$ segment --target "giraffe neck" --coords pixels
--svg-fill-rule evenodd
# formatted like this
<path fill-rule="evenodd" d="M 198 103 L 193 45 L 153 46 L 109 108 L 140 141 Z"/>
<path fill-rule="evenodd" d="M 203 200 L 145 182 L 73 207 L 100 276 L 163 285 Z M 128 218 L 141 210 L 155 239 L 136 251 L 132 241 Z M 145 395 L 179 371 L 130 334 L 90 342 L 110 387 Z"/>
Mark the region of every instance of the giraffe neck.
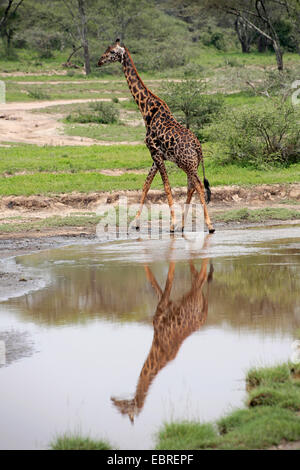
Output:
<path fill-rule="evenodd" d="M 166 358 L 161 358 L 161 353 L 158 351 L 154 341 L 153 342 L 152 347 L 144 364 L 142 370 L 140 374 L 139 379 L 136 390 L 135 398 L 137 405 L 138 409 L 141 409 L 147 396 L 149 388 L 159 372 L 166 364 L 168 362 Z"/>
<path fill-rule="evenodd" d="M 130 90 L 133 97 L 138 106 L 143 117 L 146 121 L 146 117 L 149 112 L 148 99 L 152 97 L 152 106 L 153 104 L 153 99 L 157 100 L 157 104 L 162 105 L 167 109 L 169 109 L 164 101 L 159 98 L 150 91 L 143 82 L 140 77 L 133 62 L 132 58 L 127 48 L 126 47 L 122 62 L 123 68 L 124 73 Z"/>

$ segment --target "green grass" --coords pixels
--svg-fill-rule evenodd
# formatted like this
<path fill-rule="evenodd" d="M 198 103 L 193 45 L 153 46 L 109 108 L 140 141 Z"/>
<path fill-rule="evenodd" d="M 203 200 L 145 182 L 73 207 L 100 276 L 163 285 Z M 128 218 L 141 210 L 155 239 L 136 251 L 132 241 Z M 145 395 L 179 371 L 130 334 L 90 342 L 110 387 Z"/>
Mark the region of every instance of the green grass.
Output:
<path fill-rule="evenodd" d="M 227 222 L 263 222 L 269 220 L 293 220 L 300 219 L 300 210 L 280 208 L 276 208 L 250 209 L 244 208 L 242 209 L 237 209 L 219 213 L 214 216 L 214 220 L 218 221 Z"/>
<path fill-rule="evenodd" d="M 51 450 L 111 450 L 112 448 L 108 442 L 103 440 L 94 440 L 88 437 L 83 437 L 79 435 L 73 435 L 65 434 L 58 437 L 53 440 L 50 445 Z"/>
<path fill-rule="evenodd" d="M 282 383 L 290 381 L 290 369 L 287 364 L 280 364 L 280 365 L 273 367 L 259 368 L 255 367 L 250 369 L 247 374 L 246 381 L 247 389 L 250 390 L 255 387 L 269 385 L 273 385 L 277 383 Z"/>
<path fill-rule="evenodd" d="M 115 124 L 106 125 L 76 124 L 78 125 L 70 124 L 65 124 L 64 128 L 64 132 L 66 135 L 75 136 L 86 137 L 97 140 L 101 141 L 114 142 L 142 142 L 145 137 L 145 128 L 143 124 L 136 126 L 125 125 Z"/>
<path fill-rule="evenodd" d="M 281 408 L 285 408 L 294 411 L 300 411 L 300 383 L 297 387 L 292 381 L 279 384 L 263 385 L 256 388 L 250 391 L 248 401 L 248 407 L 267 406 L 277 406 Z"/>
<path fill-rule="evenodd" d="M 176 423 L 166 423 L 158 434 L 158 444 L 156 447 L 157 450 L 174 450 L 185 449 L 183 450 L 202 449 L 216 447 L 218 440 L 217 434 L 212 424 L 200 424 L 196 422 L 182 422 Z"/>
<path fill-rule="evenodd" d="M 81 227 L 96 226 L 101 219 L 101 217 L 94 214 L 80 214 L 82 215 L 58 216 L 53 216 L 45 218 L 41 220 L 31 221 L 29 222 L 23 219 L 19 219 L 17 223 L 13 223 L 9 222 L 1 223 L 0 221 L 0 233 L 15 233 L 35 231 L 40 231 L 51 228 L 72 227 Z M 8 219 L 12 221 L 12 218 Z"/>
<path fill-rule="evenodd" d="M 238 449 L 242 450 L 251 449 L 265 449 L 275 445 L 279 445 L 283 440 L 290 441 L 296 441 L 300 439 L 300 418 L 290 411 L 277 407 L 262 406 L 256 409 L 252 409 L 238 410 L 226 419 L 220 420 L 219 425 L 223 431 L 227 428 L 227 432 L 223 436 L 219 438 L 218 445 L 218 449 Z"/>
<path fill-rule="evenodd" d="M 252 368 L 247 374 L 246 383 L 252 385 L 247 401 L 247 408 L 237 410 L 218 420 L 217 424 L 193 422 L 181 422 L 165 423 L 157 436 L 157 449 L 179 450 L 202 449 L 265 449 L 279 444 L 283 441 L 300 441 L 300 418 L 295 412 L 299 413 L 300 407 L 300 381 L 294 378 L 294 368 L 300 369 L 300 365 L 280 364 L 273 367 L 261 368 Z"/>
<path fill-rule="evenodd" d="M 128 145 L 77 147 L 39 147 L 31 145 L 18 145 L 8 148 L 0 147 L 0 174 L 12 176 L 0 179 L 0 195 L 25 195 L 63 193 L 75 191 L 87 192 L 94 191 L 133 190 L 141 189 L 146 176 L 142 174 L 124 174 L 120 176 L 110 176 L 99 174 L 97 170 L 108 169 L 124 169 L 137 170 L 150 168 L 152 161 L 148 150 L 145 145 Z M 270 183 L 294 183 L 300 181 L 300 162 L 285 168 L 274 168 L 267 170 L 260 170 L 234 165 L 221 166 L 211 156 L 205 159 L 206 174 L 212 186 L 225 185 L 250 185 Z M 258 212 L 227 213 L 226 220 L 230 221 L 242 218 L 250 221 L 261 220 L 264 216 L 268 218 L 278 218 L 279 212 L 270 210 Z M 172 187 L 179 187 L 186 186 L 186 175 L 172 163 L 166 162 Z M 161 177 L 157 174 L 151 187 L 158 189 L 162 188 Z M 290 218 L 291 213 L 282 207 L 280 218 Z M 210 145 L 205 145 L 204 150 L 214 149 Z M 28 172 L 28 174 L 15 174 L 20 172 Z M 297 210 L 292 217 L 297 217 Z"/>
<path fill-rule="evenodd" d="M 37 173 L 41 172 L 70 171 L 75 172 L 104 169 L 145 169 L 151 166 L 151 157 L 149 152 L 145 145 L 138 145 L 134 146 L 130 145 L 109 146 L 109 147 L 96 145 L 87 147 L 75 146 L 59 146 L 55 147 L 49 146 L 40 147 L 32 145 L 19 145 L 8 148 L 0 147 L 0 174 L 8 173 L 12 175 L 21 171 L 27 171 Z"/>

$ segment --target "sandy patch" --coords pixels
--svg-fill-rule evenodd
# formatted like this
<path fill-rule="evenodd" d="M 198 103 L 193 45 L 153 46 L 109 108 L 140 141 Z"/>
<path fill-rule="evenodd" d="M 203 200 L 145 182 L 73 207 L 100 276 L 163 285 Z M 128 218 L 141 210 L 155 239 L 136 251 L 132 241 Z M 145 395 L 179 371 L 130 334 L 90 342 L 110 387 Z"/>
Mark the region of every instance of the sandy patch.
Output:
<path fill-rule="evenodd" d="M 89 102 L 94 101 L 111 101 L 108 97 L 107 99 L 85 99 L 63 100 L 27 102 L 0 104 L 0 138 L 2 142 L 11 142 L 41 145 L 51 145 L 55 146 L 64 145 L 114 145 L 116 142 L 101 141 L 85 137 L 63 135 L 63 125 L 59 120 L 62 116 L 58 114 L 53 115 L 42 113 L 32 113 L 31 110 L 42 109 L 51 106 L 63 105 Z M 122 141 L 117 144 L 135 145 L 141 142 L 134 142 Z M 120 98 L 120 100 L 125 100 L 128 98 Z"/>

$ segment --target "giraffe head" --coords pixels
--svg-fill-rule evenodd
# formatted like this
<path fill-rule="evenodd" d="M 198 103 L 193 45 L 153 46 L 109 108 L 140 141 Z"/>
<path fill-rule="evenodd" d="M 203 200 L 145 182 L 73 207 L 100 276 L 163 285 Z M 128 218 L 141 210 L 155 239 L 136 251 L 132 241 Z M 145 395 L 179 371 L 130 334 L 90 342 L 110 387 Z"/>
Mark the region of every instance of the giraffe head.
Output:
<path fill-rule="evenodd" d="M 111 46 L 109 46 L 105 52 L 101 57 L 98 62 L 98 66 L 100 67 L 105 64 L 107 64 L 118 61 L 122 63 L 123 56 L 125 52 L 125 48 L 121 46 L 120 41 L 120 39 L 116 39 L 115 43 Z"/>
<path fill-rule="evenodd" d="M 134 425 L 134 420 L 137 415 L 138 415 L 140 411 L 138 408 L 135 398 L 126 400 L 119 399 L 112 397 L 111 396 L 111 400 L 116 407 L 120 412 L 123 416 L 127 414 L 132 425 L 133 423 Z"/>

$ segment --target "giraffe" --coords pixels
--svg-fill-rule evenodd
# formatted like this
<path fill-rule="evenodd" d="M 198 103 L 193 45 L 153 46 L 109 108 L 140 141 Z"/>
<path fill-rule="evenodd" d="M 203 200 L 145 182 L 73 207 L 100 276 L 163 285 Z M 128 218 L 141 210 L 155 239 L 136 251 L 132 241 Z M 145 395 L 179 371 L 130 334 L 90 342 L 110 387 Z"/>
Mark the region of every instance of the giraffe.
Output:
<path fill-rule="evenodd" d="M 175 358 L 182 344 L 186 338 L 203 326 L 207 318 L 208 310 L 208 298 L 209 290 L 205 294 L 203 290 L 205 283 L 209 284 L 212 280 L 213 274 L 213 267 L 211 263 L 209 273 L 207 273 L 208 258 L 202 260 L 201 268 L 199 272 L 196 269 L 192 260 L 189 261 L 190 270 L 192 282 L 190 291 L 184 295 L 181 299 L 175 302 L 170 300 L 170 296 L 175 272 L 175 263 L 170 261 L 167 278 L 164 290 L 163 292 L 148 265 L 144 266 L 147 278 L 158 298 L 158 303 L 153 320 L 154 334 L 151 348 L 142 368 L 136 389 L 134 398 L 126 400 L 111 398 L 113 403 L 123 415 L 127 414 L 131 422 L 134 423 L 134 418 L 139 415 L 144 405 L 149 389 L 157 374 L 171 361 Z"/>
<path fill-rule="evenodd" d="M 113 45 L 109 46 L 98 62 L 98 66 L 118 61 L 122 64 L 124 73 L 131 93 L 140 110 L 143 117 L 146 129 L 146 135 L 145 142 L 150 152 L 153 162 L 144 184 L 140 204 L 140 208 L 136 215 L 136 228 L 139 229 L 140 223 L 140 217 L 145 199 L 155 176 L 158 170 L 161 176 L 171 213 L 171 232 L 175 231 L 176 220 L 171 189 L 164 161 L 168 160 L 173 162 L 187 174 L 187 191 L 186 208 L 190 204 L 194 191 L 198 192 L 203 208 L 205 221 L 210 233 L 214 233 L 215 230 L 209 216 L 205 200 L 204 187 L 206 191 L 207 204 L 209 202 L 211 193 L 208 181 L 205 177 L 204 165 L 201 144 L 194 134 L 176 121 L 166 103 L 148 89 L 139 76 L 128 49 L 117 39 Z M 203 172 L 204 186 L 198 176 L 198 167 L 201 161 Z M 184 219 L 187 213 L 182 217 L 182 232 L 184 229 Z"/>

